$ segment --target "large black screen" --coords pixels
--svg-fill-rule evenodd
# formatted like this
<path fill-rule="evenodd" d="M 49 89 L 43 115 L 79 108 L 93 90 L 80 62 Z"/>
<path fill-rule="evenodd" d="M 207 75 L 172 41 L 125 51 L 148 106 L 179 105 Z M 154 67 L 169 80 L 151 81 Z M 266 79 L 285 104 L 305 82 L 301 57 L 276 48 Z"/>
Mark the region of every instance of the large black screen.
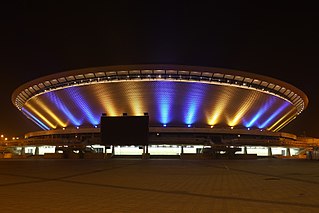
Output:
<path fill-rule="evenodd" d="M 144 145 L 148 144 L 149 128 L 149 116 L 108 116 L 102 115 L 101 118 L 100 128 L 101 130 L 101 138 L 102 144 L 113 145 Z"/>

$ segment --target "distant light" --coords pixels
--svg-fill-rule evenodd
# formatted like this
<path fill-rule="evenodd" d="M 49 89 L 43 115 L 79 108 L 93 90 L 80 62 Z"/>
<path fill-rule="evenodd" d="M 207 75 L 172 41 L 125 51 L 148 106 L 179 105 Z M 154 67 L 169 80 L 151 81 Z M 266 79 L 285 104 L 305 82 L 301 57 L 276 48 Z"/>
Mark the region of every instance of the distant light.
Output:
<path fill-rule="evenodd" d="M 163 127 L 166 127 L 168 125 L 164 124 L 163 123 Z"/>
<path fill-rule="evenodd" d="M 156 133 L 157 136 L 159 136 L 159 133 Z"/>
<path fill-rule="evenodd" d="M 250 128 L 247 128 L 247 130 L 250 130 Z"/>
<path fill-rule="evenodd" d="M 65 130 L 65 127 L 61 128 L 64 130 Z"/>
<path fill-rule="evenodd" d="M 235 127 L 231 126 L 230 129 L 233 129 Z"/>
<path fill-rule="evenodd" d="M 97 125 L 95 125 L 94 128 L 97 128 Z"/>
<path fill-rule="evenodd" d="M 75 127 L 78 129 L 79 129 L 79 126 Z"/>
<path fill-rule="evenodd" d="M 238 134 L 237 136 L 240 137 L 242 136 Z"/>
<path fill-rule="evenodd" d="M 189 128 L 192 126 L 189 124 L 186 126 Z"/>
<path fill-rule="evenodd" d="M 214 128 L 213 124 L 212 126 L 211 124 L 210 128 Z"/>

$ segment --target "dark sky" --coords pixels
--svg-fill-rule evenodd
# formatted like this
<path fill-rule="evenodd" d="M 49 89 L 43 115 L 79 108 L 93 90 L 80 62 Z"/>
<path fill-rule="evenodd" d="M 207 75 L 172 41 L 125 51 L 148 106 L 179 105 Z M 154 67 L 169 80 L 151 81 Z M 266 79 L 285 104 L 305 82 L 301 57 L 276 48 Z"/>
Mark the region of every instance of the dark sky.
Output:
<path fill-rule="evenodd" d="M 306 1 L 291 2 L 287 4 L 268 1 L 258 4 L 245 4 L 240 1 L 212 1 L 208 4 L 197 1 L 190 3 L 170 1 L 151 1 L 140 3 L 136 1 L 85 1 L 29 1 L 1 1 L 0 6 L 0 23 L 1 28 L 0 41 L 1 67 L 0 101 L 0 133 L 12 136 L 23 136 L 26 132 L 41 130 L 17 110 L 11 102 L 11 94 L 17 87 L 26 82 L 45 75 L 80 68 L 100 66 L 151 63 L 177 64 L 229 68 L 270 76 L 291 84 L 305 92 L 309 98 L 309 107 L 281 131 L 319 138 L 319 85 L 317 78 L 319 55 L 319 26 L 318 7 Z"/>

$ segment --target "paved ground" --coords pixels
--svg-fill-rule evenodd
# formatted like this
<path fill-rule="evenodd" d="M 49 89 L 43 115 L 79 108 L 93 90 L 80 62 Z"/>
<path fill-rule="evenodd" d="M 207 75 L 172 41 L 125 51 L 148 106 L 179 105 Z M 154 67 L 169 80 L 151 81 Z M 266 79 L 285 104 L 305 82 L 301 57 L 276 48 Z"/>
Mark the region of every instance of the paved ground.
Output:
<path fill-rule="evenodd" d="M 319 161 L 291 159 L 226 160 L 195 160 L 165 159 L 103 159 L 98 160 L 70 159 L 0 159 L 0 212 L 4 213 L 9 212 L 78 212 L 156 212 L 244 212 L 248 213 L 273 212 L 319 212 Z"/>

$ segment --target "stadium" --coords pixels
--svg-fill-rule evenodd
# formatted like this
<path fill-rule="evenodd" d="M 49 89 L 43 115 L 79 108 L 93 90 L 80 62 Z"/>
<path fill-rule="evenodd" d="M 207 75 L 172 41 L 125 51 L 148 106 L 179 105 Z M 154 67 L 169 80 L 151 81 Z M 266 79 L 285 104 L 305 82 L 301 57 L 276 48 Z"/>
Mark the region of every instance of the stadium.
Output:
<path fill-rule="evenodd" d="M 288 83 L 270 77 L 243 71 L 219 68 L 194 66 L 158 64 L 110 66 L 78 69 L 44 76 L 24 84 L 17 88 L 12 95 L 12 102 L 17 109 L 39 126 L 39 131 L 27 133 L 24 140 L 29 144 L 29 153 L 46 153 L 38 148 L 44 146 L 53 148 L 57 153 L 57 147 L 80 144 L 92 147 L 99 152 L 126 155 L 133 154 L 192 154 L 202 152 L 208 147 L 219 153 L 224 153 L 232 149 L 239 153 L 247 153 L 247 147 L 253 149 L 260 147 L 267 152 L 277 152 L 275 147 L 286 147 L 277 149 L 279 154 L 283 154 L 288 147 L 298 147 L 296 141 L 298 136 L 280 131 L 308 107 L 308 99 L 305 93 Z M 146 150 L 137 144 L 127 144 L 121 147 L 117 144 L 105 145 L 101 139 L 101 117 L 106 116 L 149 116 L 149 136 Z"/>

